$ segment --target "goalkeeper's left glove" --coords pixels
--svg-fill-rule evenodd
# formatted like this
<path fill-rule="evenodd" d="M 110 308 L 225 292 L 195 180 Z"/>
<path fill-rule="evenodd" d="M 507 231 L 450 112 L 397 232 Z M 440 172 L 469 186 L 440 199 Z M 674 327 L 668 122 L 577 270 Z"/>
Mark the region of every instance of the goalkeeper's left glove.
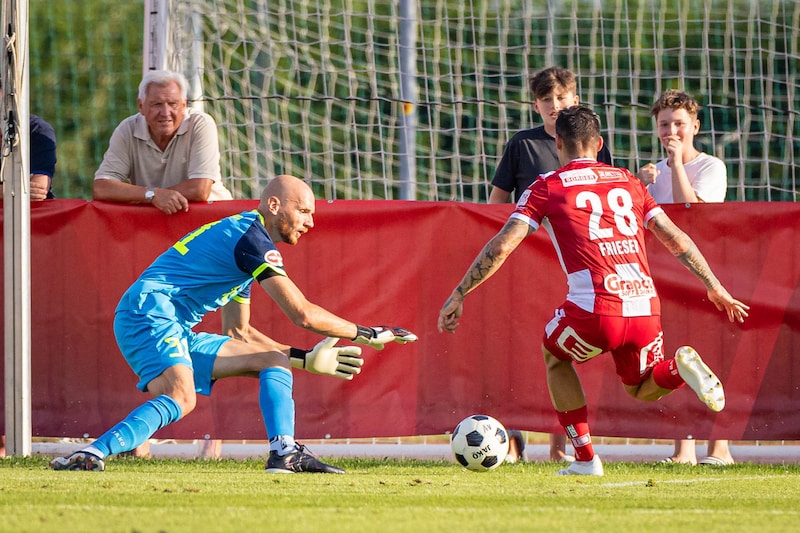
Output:
<path fill-rule="evenodd" d="M 353 341 L 357 343 L 368 345 L 377 350 L 382 350 L 386 344 L 394 341 L 403 344 L 416 341 L 418 336 L 403 328 L 386 326 L 369 327 L 357 325 L 357 334 Z"/>
<path fill-rule="evenodd" d="M 334 346 L 339 339 L 334 337 L 329 337 L 320 342 L 310 351 L 305 351 L 294 348 L 290 349 L 290 358 L 293 368 L 302 368 L 312 373 L 330 375 L 346 380 L 352 380 L 356 374 L 360 373 L 364 360 L 360 357 L 362 348 L 355 346 Z"/>

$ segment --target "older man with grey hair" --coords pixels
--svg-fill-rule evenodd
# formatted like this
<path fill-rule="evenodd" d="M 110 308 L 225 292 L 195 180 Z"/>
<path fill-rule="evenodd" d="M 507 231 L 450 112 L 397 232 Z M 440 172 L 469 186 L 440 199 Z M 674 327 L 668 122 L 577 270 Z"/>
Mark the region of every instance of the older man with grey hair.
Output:
<path fill-rule="evenodd" d="M 187 107 L 188 84 L 183 74 L 164 70 L 146 72 L 140 84 L 137 102 L 139 113 L 125 119 L 117 127 L 111 137 L 108 148 L 94 178 L 93 195 L 94 200 L 133 204 L 149 204 L 168 214 L 189 210 L 189 202 L 196 202 L 233 199 L 231 195 L 221 182 L 220 157 L 216 124 L 211 115 Z"/>

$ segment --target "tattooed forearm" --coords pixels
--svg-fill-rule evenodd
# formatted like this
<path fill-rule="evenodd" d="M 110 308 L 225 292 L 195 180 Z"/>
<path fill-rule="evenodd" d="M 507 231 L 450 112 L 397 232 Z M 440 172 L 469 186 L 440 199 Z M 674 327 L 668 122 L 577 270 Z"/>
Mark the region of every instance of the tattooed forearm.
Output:
<path fill-rule="evenodd" d="M 469 269 L 455 291 L 463 299 L 470 292 L 494 274 L 502 265 L 507 258 L 529 233 L 531 229 L 526 223 L 516 220 L 509 220 L 499 233 L 486 244 Z"/>
<path fill-rule="evenodd" d="M 491 247 L 491 241 L 482 251 L 468 271 L 461 283 L 457 288 L 458 293 L 462 296 L 464 296 L 491 276 L 500 266 L 504 262 L 505 258 L 500 258 L 496 256 Z"/>
<path fill-rule="evenodd" d="M 719 282 L 711 270 L 706 260 L 692 239 L 672 222 L 669 218 L 662 214 L 653 218 L 650 227 L 654 234 L 674 256 L 678 259 L 696 276 L 703 282 L 707 289 L 714 289 L 719 286 Z"/>
<path fill-rule="evenodd" d="M 720 283 L 711 270 L 707 262 L 693 241 L 690 238 L 688 250 L 684 253 L 680 254 L 676 256 L 689 270 L 703 282 L 707 289 L 715 289 Z"/>

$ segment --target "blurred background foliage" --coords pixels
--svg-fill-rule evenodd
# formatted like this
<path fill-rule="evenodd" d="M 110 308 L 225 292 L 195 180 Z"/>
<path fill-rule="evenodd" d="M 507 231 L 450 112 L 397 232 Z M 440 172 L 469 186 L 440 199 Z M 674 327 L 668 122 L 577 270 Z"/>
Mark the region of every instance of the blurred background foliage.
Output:
<path fill-rule="evenodd" d="M 698 148 L 725 159 L 729 173 L 729 200 L 797 200 L 800 148 L 800 29 L 800 2 L 789 0 L 560 0 L 418 0 L 417 199 L 484 201 L 503 145 L 515 131 L 542 123 L 529 104 L 526 75 L 556 63 L 578 72 L 581 101 L 593 106 L 602 117 L 616 164 L 634 169 L 663 156 L 648 110 L 659 91 L 679 87 L 693 94 L 703 106 Z M 268 176 L 285 170 L 312 177 L 315 189 L 325 198 L 397 198 L 398 134 L 403 105 L 398 82 L 397 3 L 372 0 L 237 0 L 223 13 L 209 9 L 203 21 L 219 39 L 208 50 L 220 62 L 226 89 L 218 92 L 209 82 L 202 96 L 220 126 L 224 175 L 238 197 L 253 197 Z M 54 125 L 58 140 L 58 160 L 54 191 L 59 198 L 91 198 L 91 183 L 115 126 L 136 111 L 136 93 L 142 73 L 144 0 L 29 0 L 31 111 Z M 237 25 L 237 11 L 257 10 L 270 23 L 250 32 Z M 213 2 L 174 1 L 190 10 Z M 234 127 L 255 133 L 242 140 L 230 133 Z"/>
<path fill-rule="evenodd" d="M 121 120 L 137 111 L 136 97 L 142 74 L 142 42 L 144 26 L 143 1 L 89 0 L 73 1 L 29 0 L 30 111 L 52 124 L 57 134 L 57 171 L 53 186 L 58 198 L 91 198 L 93 175 L 102 158 L 113 130 Z"/>

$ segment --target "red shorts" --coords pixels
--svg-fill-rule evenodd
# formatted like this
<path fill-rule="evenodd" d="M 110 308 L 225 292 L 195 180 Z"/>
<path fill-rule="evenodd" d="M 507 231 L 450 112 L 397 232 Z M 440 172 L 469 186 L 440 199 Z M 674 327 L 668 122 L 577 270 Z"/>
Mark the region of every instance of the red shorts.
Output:
<path fill-rule="evenodd" d="M 663 333 L 659 316 L 631 317 L 605 316 L 586 312 L 570 302 L 566 302 L 561 308 L 556 310 L 554 318 L 546 325 L 543 343 L 545 348 L 560 360 L 582 363 L 605 352 L 611 352 L 616 368 L 616 372 L 624 384 L 634 386 L 641 384 L 649 375 L 654 365 L 664 359 L 663 350 Z"/>

